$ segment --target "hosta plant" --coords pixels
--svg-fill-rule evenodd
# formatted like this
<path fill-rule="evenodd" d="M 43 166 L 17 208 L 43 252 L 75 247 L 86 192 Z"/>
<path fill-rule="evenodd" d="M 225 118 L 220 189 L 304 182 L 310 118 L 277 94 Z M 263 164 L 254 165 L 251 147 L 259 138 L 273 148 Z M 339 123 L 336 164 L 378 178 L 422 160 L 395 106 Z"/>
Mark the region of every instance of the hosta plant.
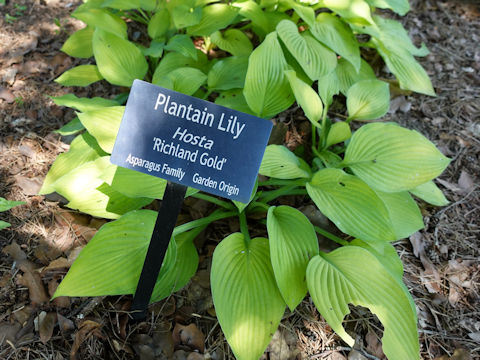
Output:
<path fill-rule="evenodd" d="M 237 359 L 258 359 L 268 344 L 287 307 L 293 312 L 308 292 L 322 316 L 348 345 L 354 346 L 353 334 L 348 334 L 341 324 L 350 304 L 368 307 L 384 325 L 383 348 L 389 359 L 420 359 L 415 306 L 402 280 L 403 268 L 392 242 L 404 238 L 423 227 L 422 216 L 413 196 L 435 205 L 444 205 L 447 200 L 432 181 L 450 163 L 425 136 L 392 123 L 367 123 L 352 130 L 352 121 L 366 122 L 382 118 L 389 108 L 390 87 L 434 95 L 428 75 L 414 58 L 429 53 L 425 46 L 415 47 L 399 22 L 377 15 L 376 6 L 403 15 L 409 10 L 408 0 L 329 0 L 309 1 L 279 0 L 243 1 L 175 0 L 88 0 L 72 14 L 87 25 L 70 36 L 61 50 L 84 61 L 55 80 L 64 86 L 85 86 L 103 80 L 127 89 L 136 78 L 264 118 L 272 118 L 297 103 L 311 124 L 311 139 L 296 153 L 281 145 L 268 145 L 260 170 L 263 176 L 247 204 L 227 201 L 190 189 L 187 195 L 213 202 L 218 208 L 208 216 L 176 227 L 150 302 L 161 300 L 186 285 L 196 270 L 199 258 L 192 240 L 210 223 L 229 217 L 239 217 L 241 232 L 229 235 L 215 248 L 210 283 L 218 321 Z M 47 176 L 40 193 L 56 192 L 68 199 L 68 207 L 96 216 L 114 220 L 103 226 L 80 254 L 54 296 L 87 296 L 132 294 L 135 290 L 156 216 L 154 211 L 142 209 L 155 199 L 162 199 L 165 180 L 114 166 L 108 161 L 123 113 L 127 90 L 110 98 L 79 98 L 71 94 L 53 98 L 57 104 L 77 109 L 77 117 L 58 131 L 62 134 L 78 134 L 67 152 L 58 156 Z M 337 236 L 314 224 L 300 211 L 290 206 L 278 206 L 278 198 L 289 195 L 302 196 L 305 203 L 311 201 L 345 236 Z M 379 80 L 368 60 L 376 51 L 395 78 Z M 333 120 L 328 113 L 333 101 L 347 105 L 343 121 Z M 318 233 L 337 244 L 332 252 L 319 251 Z M 264 237 L 251 239 L 248 226 L 265 228 Z"/>

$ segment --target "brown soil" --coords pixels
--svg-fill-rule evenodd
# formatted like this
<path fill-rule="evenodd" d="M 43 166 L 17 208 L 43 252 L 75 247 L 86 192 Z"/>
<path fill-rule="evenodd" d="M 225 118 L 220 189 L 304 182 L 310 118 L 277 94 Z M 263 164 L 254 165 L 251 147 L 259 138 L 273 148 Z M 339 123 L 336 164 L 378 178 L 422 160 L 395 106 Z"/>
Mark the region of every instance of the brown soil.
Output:
<path fill-rule="evenodd" d="M 150 321 L 132 326 L 126 325 L 130 296 L 119 297 L 62 299 L 42 305 L 42 298 L 50 296 L 69 265 L 53 261 L 73 253 L 87 242 L 103 222 L 61 208 L 55 198 L 36 195 L 44 176 L 57 154 L 66 150 L 69 139 L 60 137 L 52 132 L 73 118 L 73 111 L 55 106 L 49 97 L 72 92 L 52 82 L 58 75 L 78 62 L 58 51 L 67 36 L 82 25 L 68 16 L 81 1 L 54 0 L 10 1 L 0 8 L 0 196 L 27 204 L 0 215 L 0 219 L 12 222 L 12 227 L 0 232 L 0 249 L 15 242 L 20 248 L 6 248 L 17 255 L 15 262 L 3 252 L 0 258 L 0 359 L 65 359 L 75 352 L 78 359 L 155 359 L 173 358 L 180 359 L 234 358 L 221 332 L 213 310 L 208 278 L 212 249 L 229 232 L 238 230 L 238 223 L 231 221 L 214 223 L 197 241 L 201 262 L 198 273 L 186 288 L 166 301 L 152 306 Z M 431 77 L 438 96 L 428 97 L 415 94 L 403 94 L 392 100 L 392 108 L 386 119 L 420 131 L 452 159 L 452 163 L 437 181 L 451 203 L 447 207 L 437 208 L 421 203 L 426 226 L 423 231 L 395 244 L 405 266 L 405 281 L 417 304 L 422 359 L 480 359 L 480 235 L 480 161 L 480 16 L 480 9 L 477 1 L 451 1 L 413 0 L 411 11 L 403 20 L 416 43 L 425 42 L 432 53 L 421 61 Z M 293 313 L 287 312 L 265 355 L 264 359 L 378 359 L 383 357 L 378 340 L 381 333 L 378 322 L 365 309 L 355 308 L 347 325 L 358 334 L 359 353 L 345 346 L 318 314 L 309 298 Z M 114 96 L 121 91 L 103 82 L 73 91 L 80 96 Z M 201 217 L 211 209 L 205 202 L 189 199 L 180 217 L 184 220 Z M 300 140 L 302 125 L 296 125 L 287 135 L 288 142 Z M 27 276 L 26 266 L 51 266 Z M 179 332 L 190 339 L 181 341 Z"/>

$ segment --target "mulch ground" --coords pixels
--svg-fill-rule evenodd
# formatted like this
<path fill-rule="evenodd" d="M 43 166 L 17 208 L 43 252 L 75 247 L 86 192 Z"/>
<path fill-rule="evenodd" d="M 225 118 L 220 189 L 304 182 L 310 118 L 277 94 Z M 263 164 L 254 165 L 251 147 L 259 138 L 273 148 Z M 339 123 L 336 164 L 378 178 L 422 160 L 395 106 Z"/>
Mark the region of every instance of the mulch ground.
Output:
<path fill-rule="evenodd" d="M 68 149 L 69 138 L 62 138 L 53 132 L 75 116 L 72 111 L 55 105 L 49 97 L 73 91 L 52 82 L 58 75 L 79 62 L 58 51 L 66 38 L 82 24 L 68 16 L 80 2 L 64 0 L 11 1 L 0 7 L 0 196 L 27 203 L 1 215 L 1 219 L 12 223 L 12 227 L 0 232 L 0 337 L 0 359 L 65 359 L 71 357 L 82 359 L 233 359 L 215 317 L 209 286 L 209 271 L 213 247 L 229 232 L 238 230 L 238 223 L 231 221 L 218 222 L 208 228 L 196 242 L 201 258 L 198 273 L 184 290 L 151 307 L 149 321 L 132 326 L 127 324 L 130 296 L 117 297 L 57 299 L 53 302 L 47 301 L 78 252 L 104 222 L 61 207 L 61 199 L 36 195 L 48 169 L 58 154 Z M 480 158 L 480 7 L 477 1 L 451 1 L 415 0 L 410 13 L 402 20 L 416 43 L 425 42 L 432 54 L 420 60 L 432 79 L 438 97 L 429 97 L 416 94 L 397 94 L 385 119 L 418 130 L 435 143 L 443 153 L 452 159 L 452 163 L 437 181 L 451 203 L 441 209 L 420 203 L 426 229 L 394 244 L 404 263 L 406 284 L 413 295 L 418 311 L 421 354 L 423 359 L 480 359 Z M 295 312 L 286 314 L 265 355 L 264 359 L 384 359 L 379 340 L 382 330 L 378 321 L 365 309 L 353 308 L 346 325 L 358 335 L 356 349 L 346 347 L 319 315 L 307 297 Z M 278 120 L 289 123 L 285 139 L 292 145 L 302 142 L 303 127 L 301 119 L 294 112 L 279 115 Z M 77 96 L 113 96 L 122 90 L 101 82 L 88 87 L 74 90 Z M 191 199 L 186 202 L 181 216 L 184 221 L 204 216 L 212 209 L 200 200 Z M 379 68 L 379 75 L 387 79 L 391 76 L 385 68 Z M 281 200 L 299 205 L 299 199 Z"/>

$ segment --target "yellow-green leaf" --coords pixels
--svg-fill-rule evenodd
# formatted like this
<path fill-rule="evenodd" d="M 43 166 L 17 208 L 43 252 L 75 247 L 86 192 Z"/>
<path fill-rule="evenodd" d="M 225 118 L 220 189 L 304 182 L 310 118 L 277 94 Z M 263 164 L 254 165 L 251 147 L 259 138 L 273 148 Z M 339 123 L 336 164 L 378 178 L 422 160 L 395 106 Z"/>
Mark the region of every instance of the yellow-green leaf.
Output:
<path fill-rule="evenodd" d="M 385 82 L 377 80 L 363 80 L 356 83 L 348 89 L 346 96 L 347 96 L 347 107 L 349 115 L 349 119 L 360 121 L 373 120 L 377 119 L 385 115 L 389 109 L 390 101 L 390 96 L 389 85 Z"/>
<path fill-rule="evenodd" d="M 148 65 L 140 49 L 132 43 L 104 30 L 98 29 L 94 31 L 93 42 L 93 49 L 98 68 L 103 77 L 112 84 L 117 85 L 130 87 L 135 79 L 143 79 L 148 69 Z"/>
<path fill-rule="evenodd" d="M 385 9 L 390 9 L 402 16 L 406 14 L 409 11 L 410 7 L 408 0 L 366 0 L 371 6 L 380 8 Z"/>
<path fill-rule="evenodd" d="M 450 204 L 443 193 L 436 185 L 433 181 L 429 181 L 420 185 L 413 189 L 409 189 L 410 193 L 428 203 L 437 206 L 444 206 Z"/>
<path fill-rule="evenodd" d="M 283 55 L 282 49 L 275 32 L 267 35 L 262 44 L 255 49 L 250 56 L 249 61 L 244 90 L 244 95 L 249 106 L 258 116 L 268 118 L 277 114 L 291 106 L 294 101 L 294 97 L 291 91 L 289 83 L 284 73 L 289 67 Z"/>
<path fill-rule="evenodd" d="M 311 26 L 311 32 L 316 39 L 324 44 L 351 63 L 357 72 L 360 68 L 360 57 L 359 44 L 352 31 L 341 19 L 332 14 L 322 12 L 317 17 L 315 22 Z"/>
<path fill-rule="evenodd" d="M 311 175 L 309 166 L 305 161 L 294 154 L 284 146 L 278 145 L 267 145 L 259 171 L 261 175 L 282 179 L 309 178 Z"/>
<path fill-rule="evenodd" d="M 100 177 L 104 181 L 115 190 L 129 197 L 135 198 L 138 197 L 145 197 L 155 199 L 162 199 L 165 189 L 167 181 L 163 179 L 136 171 L 111 164 L 111 165 L 106 168 Z M 132 184 L 141 184 L 141 186 L 132 186 Z"/>
<path fill-rule="evenodd" d="M 241 30 L 235 29 L 227 29 L 223 34 L 219 31 L 212 33 L 210 37 L 212 42 L 216 45 L 221 49 L 230 53 L 235 56 L 249 56 L 253 49 L 253 46 L 249 39 Z"/>
<path fill-rule="evenodd" d="M 299 211 L 289 206 L 269 207 L 267 219 L 267 225 L 270 247 L 270 253 L 271 261 L 276 281 L 283 298 L 292 312 L 306 295 L 307 291 L 305 276 L 306 269 L 309 261 L 314 255 L 318 255 L 319 251 L 318 240 L 313 226 L 307 218 Z"/>
<path fill-rule="evenodd" d="M 54 81 L 64 86 L 80 86 L 84 87 L 103 79 L 103 77 L 96 65 L 80 65 L 66 71 L 59 77 Z"/>
<path fill-rule="evenodd" d="M 373 188 L 386 192 L 398 192 L 412 189 L 440 175 L 450 162 L 429 140 L 415 130 L 409 130 L 392 123 L 371 123 L 363 126 L 354 133 L 345 153 L 344 165 L 349 167 L 354 173 Z"/>
<path fill-rule="evenodd" d="M 370 244 L 377 242 L 391 241 L 396 239 L 394 232 L 389 216 L 388 212 L 384 204 L 371 188 L 356 176 L 350 175 L 339 169 L 327 168 L 318 171 L 307 185 L 307 191 L 310 196 L 322 213 L 326 216 L 343 232 L 366 241 Z"/>
<path fill-rule="evenodd" d="M 338 86 L 340 91 L 345 95 L 346 95 L 349 88 L 354 84 L 360 81 L 365 80 L 371 80 L 376 79 L 375 73 L 367 62 L 361 59 L 360 64 L 360 69 L 357 71 L 353 66 L 353 65 L 346 60 L 342 58 L 338 60 L 337 66 L 335 70 L 337 76 Z"/>
<path fill-rule="evenodd" d="M 239 233 L 234 233 L 223 240 L 216 248 L 212 259 L 211 280 L 212 295 L 218 320 L 225 336 L 236 358 L 240 360 L 256 360 L 261 356 L 276 330 L 285 310 L 285 304 L 276 284 L 270 259 L 268 240 L 264 238 L 253 238 L 247 248 L 243 235 Z"/>
<path fill-rule="evenodd" d="M 40 195 L 51 193 L 55 191 L 55 187 L 53 185 L 58 179 L 85 163 L 95 160 L 107 154 L 101 149 L 93 136 L 86 132 L 73 139 L 68 152 L 59 154 L 50 169 L 39 192 Z"/>
<path fill-rule="evenodd" d="M 178 68 L 186 67 L 190 67 L 198 69 L 205 73 L 208 69 L 208 65 L 207 58 L 205 54 L 199 50 L 197 50 L 197 60 L 194 60 L 192 57 L 188 57 L 176 52 L 172 52 L 168 53 L 162 58 L 153 75 L 152 80 L 152 84 L 157 84 L 160 80 L 160 79 L 169 74 L 173 71 Z"/>
<path fill-rule="evenodd" d="M 248 65 L 248 57 L 242 57 L 230 56 L 232 57 L 227 57 L 215 63 L 208 74 L 208 86 L 209 90 L 226 90 L 238 88 L 243 88 Z"/>
<path fill-rule="evenodd" d="M 193 60 L 197 61 L 197 50 L 194 45 L 190 36 L 183 34 L 177 34 L 170 39 L 168 43 L 163 49 L 170 51 L 175 51 L 187 57 L 191 57 Z"/>
<path fill-rule="evenodd" d="M 92 41 L 94 29 L 93 27 L 88 26 L 83 29 L 79 30 L 74 33 L 66 40 L 61 49 L 65 53 L 72 57 L 85 58 L 89 58 L 93 56 Z"/>
<path fill-rule="evenodd" d="M 140 8 L 140 0 L 107 0 L 101 4 L 103 8 L 108 7 L 115 9 L 122 10 L 136 9 Z"/>
<path fill-rule="evenodd" d="M 116 137 L 118 132 L 125 108 L 124 106 L 112 106 L 77 114 L 80 120 L 90 134 L 94 136 L 103 150 L 108 153 L 112 152 Z"/>
<path fill-rule="evenodd" d="M 355 341 L 345 330 L 342 325 L 343 318 L 350 312 L 348 304 L 367 307 L 377 316 L 384 328 L 384 334 L 382 339 L 383 351 L 390 360 L 420 359 L 416 312 L 412 305 L 411 297 L 407 289 L 375 256 L 365 249 L 357 246 L 348 246 L 314 257 L 310 262 L 307 269 L 307 282 L 309 291 L 318 310 L 336 333 L 349 345 L 353 346 Z"/>
<path fill-rule="evenodd" d="M 105 31 L 109 32 L 124 39 L 128 38 L 127 37 L 127 26 L 125 22 L 119 17 L 115 15 L 104 9 L 90 8 L 82 11 L 78 11 L 79 9 L 72 14 L 72 16 L 82 21 L 92 28 L 101 29 Z"/>
<path fill-rule="evenodd" d="M 289 20 L 281 20 L 277 26 L 276 29 L 280 38 L 290 52 L 298 62 L 307 75 L 313 80 L 316 80 L 334 70 L 337 64 L 336 54 L 322 45 L 319 41 L 314 38 L 307 32 L 299 33 L 296 24 Z"/>
<path fill-rule="evenodd" d="M 163 38 L 170 26 L 170 15 L 167 9 L 162 8 L 155 13 L 150 20 L 148 24 L 148 28 L 147 30 L 149 35 L 151 39 Z"/>
<path fill-rule="evenodd" d="M 187 95 L 192 95 L 207 81 L 207 76 L 201 71 L 195 68 L 189 67 L 182 67 L 174 70 L 167 75 L 160 79 L 156 79 L 155 84 Z"/>
<path fill-rule="evenodd" d="M 369 4 L 364 0 L 323 0 L 323 5 L 329 8 L 333 11 L 338 14 L 343 18 L 348 20 L 349 22 L 361 25 L 367 25 L 373 23 L 371 15 L 370 8 Z"/>
<path fill-rule="evenodd" d="M 381 199 L 388 211 L 391 222 L 396 236 L 396 240 L 406 238 L 424 227 L 423 218 L 419 208 L 415 202 L 407 191 L 395 193 L 388 193 L 377 190 L 375 192 L 380 199 Z"/>
<path fill-rule="evenodd" d="M 99 97 L 89 98 L 80 98 L 72 94 L 67 94 L 51 98 L 57 105 L 62 106 L 73 108 L 79 111 L 84 112 L 94 110 L 105 107 L 113 106 L 117 106 L 120 104 L 114 100 L 111 100 Z"/>
<path fill-rule="evenodd" d="M 351 132 L 349 124 L 345 122 L 339 122 L 332 124 L 329 130 L 326 142 L 326 148 L 330 147 L 331 145 L 339 143 L 344 141 L 350 138 L 351 136 Z"/>
<path fill-rule="evenodd" d="M 53 298 L 61 296 L 96 296 L 134 294 L 136 289 L 156 219 L 156 212 L 149 210 L 131 211 L 115 221 L 105 224 L 100 229 L 80 253 L 56 291 Z M 175 264 L 177 248 L 175 241 L 170 241 L 159 275 L 157 285 L 162 279 L 166 273 L 170 272 Z"/>
<path fill-rule="evenodd" d="M 284 72 L 287 77 L 297 102 L 304 112 L 306 116 L 315 126 L 320 127 L 319 121 L 322 117 L 323 109 L 323 105 L 321 101 L 319 96 L 312 87 L 307 84 L 297 77 L 295 71 L 291 70 L 288 70 Z"/>
<path fill-rule="evenodd" d="M 230 25 L 237 15 L 238 11 L 236 8 L 230 5 L 221 3 L 213 4 L 212 5 L 206 6 L 202 9 L 202 16 L 200 21 L 198 24 L 191 26 L 187 28 L 187 33 L 191 35 L 200 36 L 210 36 L 214 32 L 218 30 L 223 29 L 229 25 Z"/>
<path fill-rule="evenodd" d="M 103 172 L 110 164 L 108 155 L 89 162 L 85 163 L 69 172 L 57 180 L 53 185 L 55 191 L 69 200 L 69 202 L 66 206 L 94 216 L 111 219 L 115 219 L 130 211 L 138 209 L 150 203 L 153 199 L 143 198 L 130 198 L 120 193 L 107 184 L 100 178 Z"/>

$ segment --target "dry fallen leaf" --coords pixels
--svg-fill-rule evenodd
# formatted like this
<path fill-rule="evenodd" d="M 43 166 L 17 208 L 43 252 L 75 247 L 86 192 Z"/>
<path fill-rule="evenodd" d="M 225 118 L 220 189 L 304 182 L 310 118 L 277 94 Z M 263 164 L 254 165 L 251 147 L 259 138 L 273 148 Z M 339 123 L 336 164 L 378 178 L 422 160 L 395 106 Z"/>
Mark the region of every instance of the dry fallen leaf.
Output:
<path fill-rule="evenodd" d="M 376 333 L 370 329 L 369 329 L 366 336 L 365 335 L 365 340 L 367 345 L 366 350 L 369 354 L 371 354 L 375 356 L 379 359 L 385 359 L 385 357 L 384 353 L 382 349 L 382 345 L 380 340 Z"/>
<path fill-rule="evenodd" d="M 193 350 L 197 350 L 203 353 L 204 351 L 204 347 L 205 337 L 203 333 L 199 330 L 195 324 L 191 324 L 187 326 L 182 325 L 177 323 L 174 328 L 172 336 L 175 346 L 182 345 L 187 346 Z"/>
<path fill-rule="evenodd" d="M 103 336 L 100 329 L 101 329 L 103 325 L 95 321 L 90 320 L 86 320 L 79 326 L 79 330 L 76 332 L 74 342 L 70 354 L 71 359 L 75 359 L 77 355 L 78 350 L 84 341 L 85 341 L 92 336 L 96 336 L 102 338 Z"/>
<path fill-rule="evenodd" d="M 51 336 L 52 337 L 57 318 L 57 314 L 54 312 L 50 312 L 46 314 L 46 315 L 39 323 L 39 331 L 40 339 L 44 345 L 45 344 L 50 340 Z"/>
<path fill-rule="evenodd" d="M 61 332 L 64 336 L 68 333 L 74 330 L 75 326 L 73 322 L 69 319 L 58 313 L 57 312 L 57 317 L 59 325 L 59 328 Z"/>
<path fill-rule="evenodd" d="M 462 170 L 458 181 L 458 185 L 464 192 L 468 192 L 474 188 L 475 187 L 475 183 L 472 178 L 470 174 L 466 171 Z"/>
<path fill-rule="evenodd" d="M 37 272 L 31 271 L 25 271 L 24 274 L 17 277 L 17 281 L 19 284 L 27 287 L 29 291 L 29 297 L 32 304 L 43 304 L 48 303 L 49 299 L 46 293 L 45 288 L 42 281 L 40 276 Z"/>
<path fill-rule="evenodd" d="M 18 333 L 21 328 L 20 324 L 16 322 L 13 324 L 8 323 L 4 322 L 5 323 L 0 323 L 0 345 L 2 345 L 7 341 L 14 343 L 16 338 L 17 333 Z"/>
<path fill-rule="evenodd" d="M 42 185 L 42 181 L 37 177 L 32 178 L 28 178 L 24 176 L 20 175 L 17 175 L 14 177 L 16 181 L 16 185 L 22 190 L 23 194 L 28 195 L 37 195 Z"/>
<path fill-rule="evenodd" d="M 4 247 L 2 251 L 3 252 L 8 255 L 12 257 L 15 262 L 15 266 L 21 270 L 24 271 L 30 271 L 34 269 L 35 265 L 31 262 L 27 260 L 27 255 L 15 241 L 14 241 L 9 245 Z"/>
<path fill-rule="evenodd" d="M 412 245 L 414 254 L 416 257 L 420 259 L 425 270 L 421 272 L 422 282 L 429 292 L 430 293 L 441 293 L 441 278 L 439 272 L 435 266 L 426 256 L 424 247 L 425 247 L 423 236 L 420 232 L 416 232 L 409 237 L 409 239 Z"/>
<path fill-rule="evenodd" d="M 5 88 L 1 87 L 0 88 L 0 99 L 2 99 L 6 101 L 8 103 L 13 103 L 15 99 L 15 97 L 11 91 Z"/>

